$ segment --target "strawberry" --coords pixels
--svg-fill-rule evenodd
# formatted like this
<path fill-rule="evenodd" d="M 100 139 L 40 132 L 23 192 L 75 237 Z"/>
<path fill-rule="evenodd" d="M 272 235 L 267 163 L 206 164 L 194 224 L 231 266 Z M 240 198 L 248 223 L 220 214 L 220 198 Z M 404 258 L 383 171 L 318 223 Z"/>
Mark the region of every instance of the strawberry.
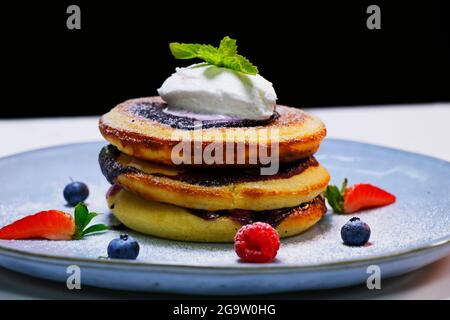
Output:
<path fill-rule="evenodd" d="M 10 224 L 0 229 L 0 239 L 18 239 L 39 238 L 43 238 L 55 240 L 67 240 L 71 239 L 75 232 L 75 224 L 73 218 L 68 214 L 61 211 L 53 210 L 42 211 L 32 215 L 25 217 Z"/>
<path fill-rule="evenodd" d="M 99 224 L 86 228 L 89 223 L 97 214 L 93 212 L 89 212 L 87 208 L 84 204 L 79 203 L 75 208 L 75 219 L 70 215 L 62 211 L 54 210 L 42 211 L 32 215 L 27 216 L 12 223 L 0 229 L 0 239 L 14 240 L 37 238 L 42 238 L 52 240 L 62 240 L 81 239 L 86 235 L 91 233 L 108 230 L 105 225 Z"/>
<path fill-rule="evenodd" d="M 394 203 L 396 200 L 395 196 L 382 189 L 377 187 L 370 184 L 364 184 L 356 184 L 351 187 L 347 189 L 344 195 L 344 212 L 349 213 L 354 212 L 365 208 L 369 208 L 387 205 Z"/>
<path fill-rule="evenodd" d="M 350 187 L 347 187 L 347 179 L 345 179 L 340 189 L 336 186 L 332 185 L 328 186 L 324 193 L 325 197 L 335 213 L 351 213 L 363 209 L 387 205 L 395 202 L 397 197 L 384 190 L 373 185 L 364 183 L 356 184 Z"/>

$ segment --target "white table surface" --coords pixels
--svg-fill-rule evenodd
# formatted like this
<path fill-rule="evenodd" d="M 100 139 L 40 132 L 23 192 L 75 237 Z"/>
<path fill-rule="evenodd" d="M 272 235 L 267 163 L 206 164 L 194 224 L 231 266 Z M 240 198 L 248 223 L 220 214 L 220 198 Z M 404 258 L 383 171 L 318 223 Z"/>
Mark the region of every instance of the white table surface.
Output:
<path fill-rule="evenodd" d="M 308 110 L 322 118 L 328 129 L 328 137 L 342 138 L 388 146 L 429 155 L 450 161 L 450 104 L 439 103 L 396 106 L 385 106 L 315 109 Z M 371 291 L 362 286 L 331 290 L 283 294 L 264 296 L 264 298 L 317 298 L 356 299 L 360 298 L 377 299 L 450 299 L 450 256 L 418 271 L 399 277 L 383 281 L 381 290 Z M 102 139 L 97 128 L 98 117 L 67 118 L 22 120 L 0 120 L 0 157 L 28 150 L 60 144 L 100 140 Z M 178 296 L 114 291 L 85 287 L 81 290 L 70 291 L 62 284 L 35 279 L 0 268 L 0 299 L 34 299 L 73 298 L 77 299 L 104 298 L 169 298 Z"/>

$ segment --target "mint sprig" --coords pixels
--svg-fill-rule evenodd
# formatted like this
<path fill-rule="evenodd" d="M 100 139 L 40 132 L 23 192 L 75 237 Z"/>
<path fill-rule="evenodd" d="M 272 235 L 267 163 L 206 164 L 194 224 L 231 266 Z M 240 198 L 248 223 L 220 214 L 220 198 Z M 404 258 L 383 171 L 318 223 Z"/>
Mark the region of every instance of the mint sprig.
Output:
<path fill-rule="evenodd" d="M 96 217 L 98 214 L 94 212 L 89 212 L 87 206 L 82 203 L 78 203 L 75 208 L 74 214 L 75 218 L 75 233 L 73 237 L 74 240 L 78 240 L 89 234 L 100 232 L 108 230 L 107 226 L 103 224 L 97 224 L 87 227 L 94 217 Z"/>
<path fill-rule="evenodd" d="M 344 208 L 344 196 L 347 186 L 348 181 L 346 177 L 341 185 L 341 189 L 334 185 L 328 185 L 324 193 L 324 195 L 330 205 L 335 213 L 340 214 L 341 214 L 345 213 Z"/>
<path fill-rule="evenodd" d="M 179 43 L 175 42 L 168 44 L 173 55 L 177 59 L 190 59 L 199 58 L 210 64 L 220 67 L 228 68 L 240 72 L 253 75 L 258 74 L 258 69 L 248 59 L 237 53 L 237 49 L 236 40 L 226 36 L 221 41 L 219 47 L 215 47 L 211 45 L 205 44 Z"/>

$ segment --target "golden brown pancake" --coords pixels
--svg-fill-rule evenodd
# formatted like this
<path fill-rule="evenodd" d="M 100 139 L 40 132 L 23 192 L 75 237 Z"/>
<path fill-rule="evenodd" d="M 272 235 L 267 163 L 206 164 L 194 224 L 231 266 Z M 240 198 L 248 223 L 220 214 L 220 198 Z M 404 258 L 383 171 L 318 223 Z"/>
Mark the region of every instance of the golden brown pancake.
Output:
<path fill-rule="evenodd" d="M 309 157 L 317 151 L 326 133 L 326 128 L 320 119 L 301 110 L 280 105 L 276 107 L 276 112 L 270 119 L 262 121 L 250 120 L 207 120 L 202 122 L 201 137 L 194 136 L 195 123 L 193 118 L 178 116 L 164 112 L 167 105 L 160 97 L 156 96 L 129 100 L 123 102 L 101 117 L 99 124 L 100 130 L 105 139 L 125 153 L 138 158 L 170 165 L 174 164 L 171 155 L 173 149 L 182 139 L 174 133 L 189 135 L 194 143 L 198 142 L 203 152 L 210 143 L 242 143 L 246 150 L 243 156 L 245 161 L 240 165 L 251 164 L 250 160 L 255 154 L 259 147 L 264 148 L 274 142 L 279 144 L 279 159 L 281 163 L 285 163 Z M 207 164 L 211 166 L 237 165 L 238 161 L 237 156 L 239 152 L 235 151 L 228 158 L 233 159 L 232 163 L 224 163 Z M 224 162 L 230 152 L 225 148 L 223 155 Z M 278 129 L 278 136 L 271 134 L 271 129 Z M 190 164 L 195 164 L 192 156 Z M 232 138 L 228 135 L 232 132 Z"/>
<path fill-rule="evenodd" d="M 145 199 L 167 203 L 188 208 L 208 210 L 229 210 L 234 209 L 257 210 L 266 210 L 297 206 L 313 199 L 323 192 L 329 181 L 329 174 L 313 157 L 282 165 L 277 174 L 268 176 L 260 175 L 259 168 L 215 168 L 209 169 L 203 168 L 162 165 L 134 158 L 121 152 L 115 146 L 110 145 L 103 148 L 100 153 L 99 160 L 102 171 L 110 183 L 119 185 Z"/>
<path fill-rule="evenodd" d="M 234 211 L 208 212 L 188 209 L 172 205 L 146 200 L 124 189 L 115 189 L 108 194 L 107 201 L 112 211 L 119 221 L 129 228 L 142 233 L 154 236 L 176 240 L 200 242 L 232 242 L 237 231 L 242 225 L 259 221 L 267 222 L 274 226 L 281 237 L 286 237 L 296 235 L 306 230 L 318 222 L 327 211 L 323 198 L 319 196 L 309 202 L 296 207 L 262 212 Z"/>

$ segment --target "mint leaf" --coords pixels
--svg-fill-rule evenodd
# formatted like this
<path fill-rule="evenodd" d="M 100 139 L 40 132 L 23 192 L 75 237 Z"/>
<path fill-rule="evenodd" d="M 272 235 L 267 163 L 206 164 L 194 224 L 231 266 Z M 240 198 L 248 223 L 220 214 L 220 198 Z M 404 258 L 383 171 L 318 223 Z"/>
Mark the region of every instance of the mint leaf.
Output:
<path fill-rule="evenodd" d="M 89 212 L 87 206 L 79 202 L 75 208 L 74 216 L 75 218 L 75 223 L 76 229 L 74 234 L 73 239 L 78 240 L 83 238 L 86 234 L 90 233 L 103 231 L 108 230 L 108 226 L 101 224 L 94 225 L 85 229 L 89 224 L 98 214 L 94 212 Z"/>
<path fill-rule="evenodd" d="M 218 49 L 210 45 L 202 45 L 199 49 L 197 57 L 211 64 L 215 65 L 220 66 L 221 62 L 221 55 L 218 53 Z"/>
<path fill-rule="evenodd" d="M 102 224 L 95 224 L 97 225 L 93 225 L 88 228 L 84 230 L 83 234 L 85 235 L 83 236 L 90 234 L 104 231 L 108 230 L 108 227 L 106 225 Z"/>
<path fill-rule="evenodd" d="M 348 180 L 346 179 L 345 178 L 343 182 L 340 190 L 336 185 L 331 185 L 327 186 L 326 191 L 325 189 L 324 195 L 334 212 L 338 214 L 342 214 L 345 213 L 344 206 L 344 196 L 347 186 Z"/>
<path fill-rule="evenodd" d="M 237 49 L 236 40 L 231 38 L 227 36 L 221 40 L 218 51 L 219 53 L 220 54 L 224 56 L 233 56 L 237 54 Z"/>
<path fill-rule="evenodd" d="M 85 226 L 84 224 L 83 229 L 89 224 L 94 217 L 98 216 L 98 214 L 94 212 L 89 212 L 89 213 L 85 221 Z"/>
<path fill-rule="evenodd" d="M 247 59 L 237 53 L 237 47 L 236 40 L 227 36 L 222 39 L 218 48 L 211 45 L 205 44 L 179 43 L 175 42 L 169 44 L 170 51 L 176 59 L 191 59 L 198 58 L 203 60 L 210 64 L 220 67 L 224 67 L 230 69 L 240 72 L 253 75 L 258 74 L 258 69 Z"/>
<path fill-rule="evenodd" d="M 197 44 L 190 44 L 174 43 L 170 43 L 169 46 L 171 51 L 173 55 L 176 59 L 190 59 L 197 58 L 198 56 L 198 52 L 201 45 Z"/>
<path fill-rule="evenodd" d="M 82 203 L 78 203 L 75 207 L 74 212 L 76 228 L 78 230 L 83 230 L 87 224 L 86 221 L 89 214 L 89 212 L 87 206 Z"/>
<path fill-rule="evenodd" d="M 245 73 L 249 74 L 253 74 L 253 75 L 258 73 L 258 71 L 257 67 L 252 64 L 244 57 L 240 55 L 234 55 L 236 56 L 226 57 L 224 60 L 224 67 Z"/>

